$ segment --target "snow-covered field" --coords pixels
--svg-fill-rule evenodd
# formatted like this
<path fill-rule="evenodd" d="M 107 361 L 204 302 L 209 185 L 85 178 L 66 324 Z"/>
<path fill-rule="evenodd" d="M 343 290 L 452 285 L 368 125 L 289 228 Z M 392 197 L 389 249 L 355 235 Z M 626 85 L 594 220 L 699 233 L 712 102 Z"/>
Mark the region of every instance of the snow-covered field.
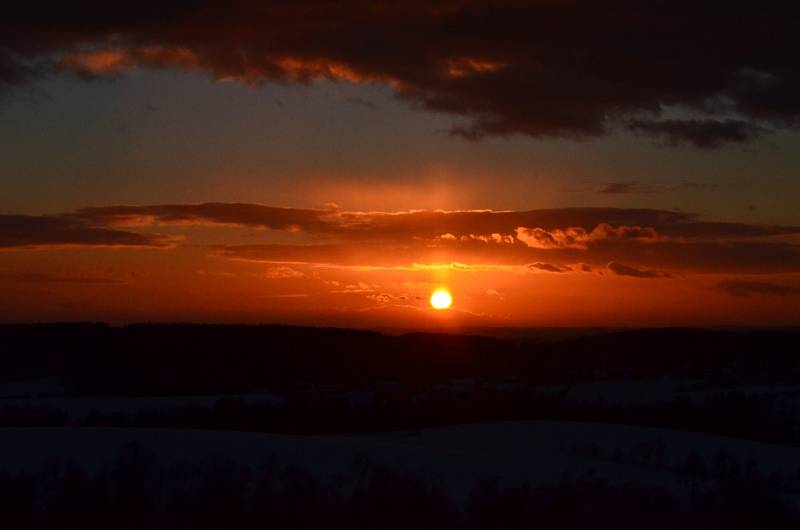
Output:
<path fill-rule="evenodd" d="M 93 416 L 101 416 L 174 413 L 188 407 L 210 410 L 221 401 L 235 402 L 243 406 L 263 405 L 280 406 L 290 397 L 307 399 L 311 401 L 340 400 L 358 408 L 372 406 L 377 394 L 403 391 L 403 386 L 396 383 L 373 384 L 357 388 L 317 385 L 297 385 L 279 390 L 265 388 L 255 392 L 239 394 L 124 397 L 74 397 L 65 395 L 64 384 L 56 377 L 0 383 L 0 407 L 21 407 L 44 408 L 63 415 L 71 421 L 85 421 Z M 689 399 L 701 402 L 708 398 L 719 397 L 732 392 L 748 396 L 778 396 L 784 403 L 800 408 L 800 386 L 761 386 L 714 387 L 703 381 L 668 379 L 630 380 L 616 380 L 554 385 L 531 385 L 519 382 L 492 383 L 478 379 L 462 379 L 434 385 L 419 391 L 421 395 L 430 392 L 455 398 L 474 395 L 476 391 L 487 390 L 510 396 L 519 396 L 549 394 L 560 397 L 566 402 L 581 402 L 625 405 L 663 403 L 679 399 Z"/>
<path fill-rule="evenodd" d="M 78 428 L 0 428 L 0 470 L 13 473 L 38 469 L 55 460 L 69 461 L 90 471 L 99 471 L 112 464 L 120 448 L 134 442 L 151 451 L 164 464 L 187 461 L 205 462 L 220 458 L 257 471 L 264 466 L 277 465 L 307 468 L 322 477 L 341 477 L 345 481 L 361 461 L 417 474 L 439 481 L 457 498 L 463 498 L 477 479 L 491 478 L 508 485 L 547 482 L 592 471 L 612 482 L 662 485 L 679 493 L 687 487 L 679 472 L 692 453 L 710 465 L 723 452 L 742 467 L 754 465 L 763 476 L 778 473 L 797 476 L 800 466 L 800 449 L 675 430 L 577 422 L 524 421 L 471 424 L 393 433 L 307 436 L 233 432 L 151 429 Z"/>

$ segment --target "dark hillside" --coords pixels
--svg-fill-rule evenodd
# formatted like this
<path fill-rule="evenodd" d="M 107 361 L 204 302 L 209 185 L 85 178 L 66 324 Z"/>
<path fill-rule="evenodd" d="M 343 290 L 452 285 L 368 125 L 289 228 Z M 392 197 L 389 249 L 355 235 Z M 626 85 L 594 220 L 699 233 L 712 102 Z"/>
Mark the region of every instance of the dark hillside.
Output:
<path fill-rule="evenodd" d="M 669 328 L 620 332 L 535 345 L 520 345 L 505 340 L 476 336 L 416 333 L 394 336 L 369 331 L 272 325 L 262 326 L 196 325 L 191 324 L 111 326 L 100 324 L 34 324 L 0 326 L 0 380 L 6 381 L 53 376 L 63 377 L 70 392 L 77 395 L 150 395 L 246 392 L 259 388 L 304 383 L 350 386 L 386 381 L 422 384 L 468 378 L 499 380 L 510 378 L 536 383 L 557 383 L 624 378 L 703 378 L 723 382 L 799 382 L 800 357 L 797 353 L 798 330 L 766 330 L 732 331 Z"/>

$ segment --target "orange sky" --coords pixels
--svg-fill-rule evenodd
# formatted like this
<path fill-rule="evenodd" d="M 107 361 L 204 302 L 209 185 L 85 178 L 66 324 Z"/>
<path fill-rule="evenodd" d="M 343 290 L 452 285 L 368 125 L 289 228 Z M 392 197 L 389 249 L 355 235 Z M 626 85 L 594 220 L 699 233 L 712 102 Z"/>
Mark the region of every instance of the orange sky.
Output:
<path fill-rule="evenodd" d="M 692 2 L 484 0 L 382 2 L 358 0 L 143 2 L 129 4 L 56 3 L 45 11 L 28 2 L 15 2 L 0 21 L 0 320 L 180 320 L 312 323 L 361 326 L 771 324 L 800 324 L 800 106 L 797 7 L 785 2 L 771 6 L 713 0 L 700 9 Z M 449 287 L 455 299 L 451 310 L 434 312 L 427 301 L 436 286 Z"/>
<path fill-rule="evenodd" d="M 713 324 L 799 324 L 800 256 L 795 247 L 800 227 L 711 222 L 679 212 L 606 208 L 549 209 L 523 212 L 469 211 L 365 212 L 276 208 L 251 204 L 204 204 L 92 208 L 50 216 L 16 216 L 16 242 L 6 232 L 0 253 L 0 284 L 6 302 L 0 311 L 2 321 L 52 320 L 169 321 L 284 322 L 332 325 L 420 327 L 572 325 L 619 326 Z M 429 305 L 430 293 L 439 286 L 449 289 L 455 299 L 451 310 L 435 311 Z"/>

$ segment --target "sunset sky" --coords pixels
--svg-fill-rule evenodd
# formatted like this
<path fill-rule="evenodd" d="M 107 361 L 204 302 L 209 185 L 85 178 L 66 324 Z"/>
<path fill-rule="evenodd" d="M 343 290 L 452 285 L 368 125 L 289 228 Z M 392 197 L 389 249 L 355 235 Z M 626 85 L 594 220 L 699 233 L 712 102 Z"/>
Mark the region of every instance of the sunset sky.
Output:
<path fill-rule="evenodd" d="M 34 0 L 4 10 L 0 35 L 0 321 L 100 320 L 116 323 L 137 321 L 283 322 L 322 325 L 420 327 L 485 326 L 800 325 L 800 34 L 795 26 L 800 9 L 785 2 L 582 0 L 494 1 L 197 1 L 119 3 L 80 0 L 44 8 Z M 453 294 L 452 308 L 432 310 L 428 298 L 440 286 Z"/>

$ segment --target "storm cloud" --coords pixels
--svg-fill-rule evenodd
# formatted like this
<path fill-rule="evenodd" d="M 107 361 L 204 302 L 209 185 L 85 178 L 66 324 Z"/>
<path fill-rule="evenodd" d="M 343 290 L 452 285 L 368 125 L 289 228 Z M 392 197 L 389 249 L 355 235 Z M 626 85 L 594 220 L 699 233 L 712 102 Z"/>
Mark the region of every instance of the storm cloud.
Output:
<path fill-rule="evenodd" d="M 305 84 L 317 79 L 384 84 L 415 108 L 453 115 L 452 134 L 471 140 L 517 134 L 533 137 L 592 138 L 620 129 L 650 137 L 669 145 L 687 144 L 704 149 L 749 141 L 771 131 L 796 128 L 800 117 L 800 35 L 796 30 L 799 4 L 775 0 L 756 3 L 739 0 L 665 0 L 660 2 L 585 0 L 409 2 L 300 0 L 295 2 L 191 0 L 110 4 L 100 0 L 80 0 L 68 3 L 17 2 L 6 8 L 0 26 L 0 87 L 18 86 L 48 72 L 73 72 L 87 78 L 118 75 L 139 67 L 203 72 L 212 79 L 255 85 L 272 82 Z"/>

